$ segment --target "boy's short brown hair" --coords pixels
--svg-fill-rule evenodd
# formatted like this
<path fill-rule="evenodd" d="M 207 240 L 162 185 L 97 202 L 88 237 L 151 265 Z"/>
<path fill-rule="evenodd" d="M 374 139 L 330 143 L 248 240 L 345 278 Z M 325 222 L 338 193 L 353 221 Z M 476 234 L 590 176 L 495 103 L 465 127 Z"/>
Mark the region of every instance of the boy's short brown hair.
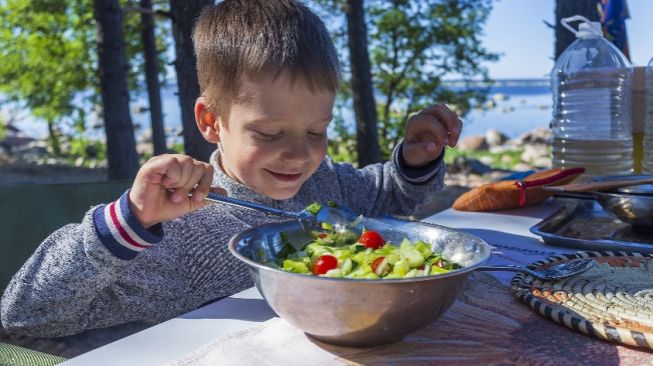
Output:
<path fill-rule="evenodd" d="M 215 5 L 204 8 L 196 22 L 193 32 L 193 41 L 197 62 L 197 73 L 202 96 L 206 98 L 209 107 L 220 113 L 225 112 L 239 92 L 240 85 L 245 77 L 254 78 L 270 75 L 276 76 L 285 71 L 289 72 L 292 78 L 306 83 L 313 90 L 327 90 L 336 92 L 339 85 L 340 75 L 335 47 L 322 21 L 304 5 L 294 0 L 227 0 Z"/>

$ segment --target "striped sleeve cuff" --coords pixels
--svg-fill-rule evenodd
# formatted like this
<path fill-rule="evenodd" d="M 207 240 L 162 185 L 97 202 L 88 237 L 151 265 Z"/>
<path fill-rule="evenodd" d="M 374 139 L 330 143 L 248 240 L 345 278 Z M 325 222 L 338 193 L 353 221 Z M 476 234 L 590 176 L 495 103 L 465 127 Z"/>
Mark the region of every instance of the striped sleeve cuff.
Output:
<path fill-rule="evenodd" d="M 437 159 L 423 167 L 417 168 L 412 168 L 407 166 L 402 154 L 403 142 L 402 142 L 394 149 L 393 156 L 393 160 L 401 177 L 406 181 L 412 184 L 419 185 L 424 185 L 430 182 L 436 176 L 444 157 L 444 149 Z"/>
<path fill-rule="evenodd" d="M 140 252 L 159 242 L 162 238 L 162 233 L 160 229 L 157 225 L 149 230 L 145 229 L 138 221 L 129 208 L 129 190 L 127 190 L 117 201 L 98 207 L 93 214 L 93 218 L 97 234 L 105 247 L 118 258 L 125 259 L 133 259 Z"/>

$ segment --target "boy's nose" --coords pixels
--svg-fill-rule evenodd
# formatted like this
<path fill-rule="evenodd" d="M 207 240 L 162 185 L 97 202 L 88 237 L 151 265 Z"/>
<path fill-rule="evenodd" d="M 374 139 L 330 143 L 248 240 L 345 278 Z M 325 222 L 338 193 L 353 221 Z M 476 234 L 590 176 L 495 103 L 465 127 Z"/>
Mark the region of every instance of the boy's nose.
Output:
<path fill-rule="evenodd" d="M 281 157 L 283 161 L 291 163 L 304 162 L 308 160 L 310 155 L 309 150 L 308 143 L 302 139 L 297 139 L 293 141 L 289 141 L 284 147 Z"/>

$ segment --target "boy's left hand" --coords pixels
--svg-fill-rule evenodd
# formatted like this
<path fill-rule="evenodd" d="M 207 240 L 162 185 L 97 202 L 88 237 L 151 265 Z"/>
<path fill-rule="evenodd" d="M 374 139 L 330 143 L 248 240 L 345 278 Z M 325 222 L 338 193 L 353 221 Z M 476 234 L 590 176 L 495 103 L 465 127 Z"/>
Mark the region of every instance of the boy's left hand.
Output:
<path fill-rule="evenodd" d="M 457 144 L 462 128 L 462 122 L 458 117 L 456 113 L 451 110 L 444 104 L 436 104 L 423 109 L 418 113 L 410 117 L 407 124 L 402 152 L 404 160 L 409 167 L 417 168 L 426 165 L 439 157 L 443 150 L 445 145 L 453 147 Z"/>

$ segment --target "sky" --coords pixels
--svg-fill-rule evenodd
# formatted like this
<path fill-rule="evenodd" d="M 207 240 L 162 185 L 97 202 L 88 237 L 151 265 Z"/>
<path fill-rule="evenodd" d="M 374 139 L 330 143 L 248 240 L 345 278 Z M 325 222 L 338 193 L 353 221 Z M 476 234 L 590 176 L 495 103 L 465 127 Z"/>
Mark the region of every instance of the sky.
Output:
<path fill-rule="evenodd" d="M 502 54 L 498 62 L 486 63 L 491 79 L 520 78 L 548 78 L 550 70 L 553 66 L 554 40 L 554 30 L 548 27 L 543 21 L 553 24 L 555 20 L 555 0 L 496 0 L 485 28 L 485 35 L 482 39 L 484 45 L 488 50 Z M 653 22 L 653 0 L 627 0 L 630 16 L 626 23 L 631 59 L 634 66 L 645 66 L 653 56 L 653 44 L 651 26 Z"/>

